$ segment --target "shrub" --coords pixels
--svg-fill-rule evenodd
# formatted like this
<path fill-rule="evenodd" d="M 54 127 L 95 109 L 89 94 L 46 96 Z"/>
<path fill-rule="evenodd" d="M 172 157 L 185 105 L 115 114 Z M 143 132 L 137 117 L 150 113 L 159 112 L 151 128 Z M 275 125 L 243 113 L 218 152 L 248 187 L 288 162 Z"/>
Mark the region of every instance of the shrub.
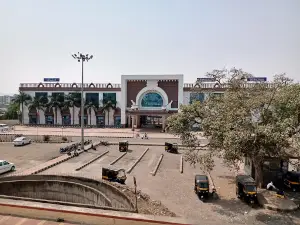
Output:
<path fill-rule="evenodd" d="M 68 140 L 66 136 L 63 136 L 62 139 L 62 141 L 66 142 Z"/>
<path fill-rule="evenodd" d="M 50 136 L 48 135 L 44 135 L 43 137 L 43 141 L 46 142 L 48 142 L 50 140 Z"/>

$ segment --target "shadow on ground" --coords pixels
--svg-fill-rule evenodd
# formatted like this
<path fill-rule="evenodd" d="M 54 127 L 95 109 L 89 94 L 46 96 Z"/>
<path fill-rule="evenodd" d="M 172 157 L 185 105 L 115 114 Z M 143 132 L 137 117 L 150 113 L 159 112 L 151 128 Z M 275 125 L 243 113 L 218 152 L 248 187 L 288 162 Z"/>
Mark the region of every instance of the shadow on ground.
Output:
<path fill-rule="evenodd" d="M 298 211 L 289 213 L 285 213 L 273 212 L 268 211 L 266 212 L 258 212 L 255 216 L 256 221 L 257 221 L 263 224 L 270 225 L 299 225 L 300 223 L 300 212 Z"/>
<path fill-rule="evenodd" d="M 227 180 L 228 182 L 228 184 L 235 184 L 235 176 L 218 176 L 218 178 Z"/>

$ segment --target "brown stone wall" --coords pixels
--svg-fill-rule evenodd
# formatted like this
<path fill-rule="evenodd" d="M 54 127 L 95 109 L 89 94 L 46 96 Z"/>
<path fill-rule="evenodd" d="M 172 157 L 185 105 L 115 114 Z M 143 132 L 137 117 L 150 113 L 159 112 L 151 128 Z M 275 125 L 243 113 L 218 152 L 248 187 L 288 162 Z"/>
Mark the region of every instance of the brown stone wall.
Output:
<path fill-rule="evenodd" d="M 158 83 L 158 87 L 162 88 L 166 93 L 168 97 L 169 101 L 173 100 L 172 107 L 173 108 L 177 108 L 178 106 L 178 80 L 174 81 L 175 80 L 171 81 L 165 80 L 167 81 L 159 81 Z"/>
<path fill-rule="evenodd" d="M 147 85 L 147 81 L 127 81 L 127 107 L 131 107 L 132 103 L 131 104 L 131 100 L 136 101 L 136 97 L 139 92 Z"/>

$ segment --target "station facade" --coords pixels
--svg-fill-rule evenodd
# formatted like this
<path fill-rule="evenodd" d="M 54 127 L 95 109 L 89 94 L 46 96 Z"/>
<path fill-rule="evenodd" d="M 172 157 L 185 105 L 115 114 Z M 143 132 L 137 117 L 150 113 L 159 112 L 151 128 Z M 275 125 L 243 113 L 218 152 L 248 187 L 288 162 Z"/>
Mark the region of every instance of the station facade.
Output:
<path fill-rule="evenodd" d="M 129 127 L 133 128 L 154 127 L 158 127 L 164 130 L 166 125 L 166 119 L 171 115 L 178 112 L 180 105 L 190 104 L 194 100 L 203 101 L 207 96 L 207 92 L 223 93 L 224 89 L 215 86 L 215 83 L 211 82 L 201 84 L 201 88 L 201 92 L 197 91 L 200 87 L 198 83 L 184 83 L 184 75 L 121 75 L 121 84 L 84 83 L 84 96 L 85 102 L 92 102 L 99 107 L 88 110 L 84 110 L 84 121 L 85 125 L 101 127 Z M 54 109 L 50 108 L 40 110 L 25 106 L 23 111 L 24 124 L 35 124 L 80 125 L 81 117 L 80 108 L 76 107 Z M 19 90 L 31 96 L 32 98 L 40 96 L 48 97 L 59 94 L 67 95 L 74 92 L 81 93 L 81 83 L 20 83 Z M 103 104 L 110 100 L 116 101 L 116 106 L 109 109 L 105 108 Z"/>

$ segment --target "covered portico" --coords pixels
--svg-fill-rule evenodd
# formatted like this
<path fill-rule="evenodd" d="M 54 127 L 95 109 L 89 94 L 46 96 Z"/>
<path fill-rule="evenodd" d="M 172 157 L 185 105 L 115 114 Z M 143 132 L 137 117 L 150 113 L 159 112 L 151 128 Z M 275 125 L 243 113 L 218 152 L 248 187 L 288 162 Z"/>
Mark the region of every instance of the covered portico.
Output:
<path fill-rule="evenodd" d="M 127 116 L 127 121 L 128 127 L 131 127 L 132 129 L 137 128 L 141 128 L 142 124 L 141 119 L 143 116 L 148 118 L 150 117 L 157 118 L 161 118 L 161 126 L 162 132 L 164 132 L 166 127 L 166 121 L 168 117 L 174 113 L 177 113 L 177 110 L 172 111 L 162 110 L 127 110 L 126 114 Z"/>

